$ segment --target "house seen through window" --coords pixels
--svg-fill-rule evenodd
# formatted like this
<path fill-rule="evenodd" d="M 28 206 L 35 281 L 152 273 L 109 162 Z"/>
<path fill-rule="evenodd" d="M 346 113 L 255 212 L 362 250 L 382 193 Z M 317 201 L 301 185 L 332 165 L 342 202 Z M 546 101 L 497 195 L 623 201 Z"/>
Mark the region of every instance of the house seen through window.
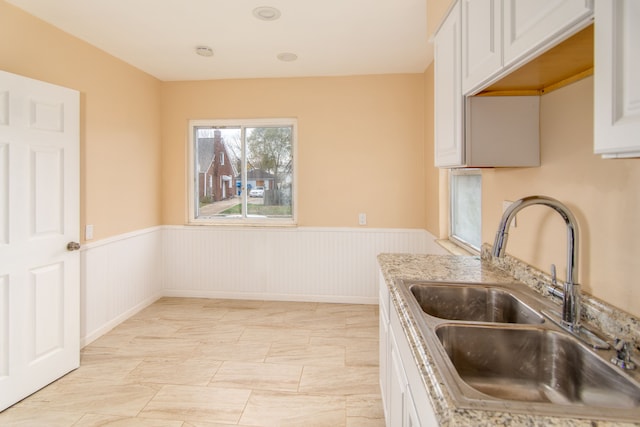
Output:
<path fill-rule="evenodd" d="M 190 200 L 190 214 L 192 222 L 222 222 L 255 223 L 271 222 L 294 223 L 295 192 L 294 172 L 295 120 L 275 120 L 235 121 L 194 121 L 190 122 L 192 163 L 192 188 Z"/>

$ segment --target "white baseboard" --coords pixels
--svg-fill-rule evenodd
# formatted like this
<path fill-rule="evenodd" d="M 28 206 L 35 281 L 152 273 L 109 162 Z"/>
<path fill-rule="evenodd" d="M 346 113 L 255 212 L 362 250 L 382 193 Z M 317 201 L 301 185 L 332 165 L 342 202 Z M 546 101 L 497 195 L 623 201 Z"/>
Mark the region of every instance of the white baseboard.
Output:
<path fill-rule="evenodd" d="M 221 292 L 213 291 L 208 292 L 204 291 L 174 290 L 175 291 L 167 290 L 163 292 L 163 296 L 168 297 L 193 298 L 226 299 L 233 299 L 265 301 L 282 301 L 305 302 L 335 303 L 354 304 L 364 304 L 373 305 L 378 304 L 378 298 L 364 297 L 325 296 L 323 295 L 308 295 L 302 294 L 298 295 L 286 294 L 246 293 Z"/>
<path fill-rule="evenodd" d="M 110 320 L 91 332 L 90 334 L 81 338 L 80 343 L 81 348 L 85 347 L 97 339 L 117 326 L 124 321 L 128 319 L 152 304 L 162 297 L 162 295 L 156 295 L 140 303 Z"/>

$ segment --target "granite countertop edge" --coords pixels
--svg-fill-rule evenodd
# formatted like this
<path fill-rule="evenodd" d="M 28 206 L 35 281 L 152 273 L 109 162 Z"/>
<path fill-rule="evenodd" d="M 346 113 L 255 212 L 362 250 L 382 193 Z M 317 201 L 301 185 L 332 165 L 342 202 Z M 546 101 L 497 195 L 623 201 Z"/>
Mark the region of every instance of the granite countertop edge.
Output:
<path fill-rule="evenodd" d="M 605 427 L 640 424 L 615 422 L 603 420 L 580 419 L 552 416 L 542 416 L 491 410 L 459 408 L 453 401 L 442 376 L 435 364 L 430 351 L 423 338 L 402 294 L 396 287 L 396 280 L 418 280 L 441 281 L 511 283 L 529 277 L 514 277 L 514 269 L 502 266 L 498 267 L 491 262 L 478 256 L 407 254 L 379 254 L 378 259 L 379 267 L 389 290 L 391 303 L 399 315 L 401 325 L 410 344 L 412 355 L 421 375 L 437 419 L 440 426 L 493 426 L 497 425 L 510 426 L 555 426 L 590 427 L 594 426 Z M 532 283 L 524 283 L 531 287 L 540 286 L 534 279 Z"/>

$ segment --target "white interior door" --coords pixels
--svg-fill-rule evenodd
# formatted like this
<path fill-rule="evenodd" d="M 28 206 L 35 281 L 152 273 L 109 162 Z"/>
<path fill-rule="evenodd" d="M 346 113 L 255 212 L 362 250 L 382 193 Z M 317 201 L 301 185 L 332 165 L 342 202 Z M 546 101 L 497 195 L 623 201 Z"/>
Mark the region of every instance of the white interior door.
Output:
<path fill-rule="evenodd" d="M 68 242 L 79 242 L 79 95 L 76 91 L 0 71 L 0 411 L 4 409 L 79 366 L 79 252 L 67 248 Z"/>

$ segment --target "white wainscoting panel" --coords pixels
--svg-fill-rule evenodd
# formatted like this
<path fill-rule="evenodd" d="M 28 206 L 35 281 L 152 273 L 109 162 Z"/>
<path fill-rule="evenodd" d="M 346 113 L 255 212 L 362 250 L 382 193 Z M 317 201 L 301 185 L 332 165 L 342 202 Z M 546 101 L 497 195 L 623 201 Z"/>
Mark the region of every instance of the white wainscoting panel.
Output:
<path fill-rule="evenodd" d="M 428 253 L 443 254 L 448 253 L 435 242 L 435 237 L 424 230 L 412 230 L 341 228 L 238 228 L 187 226 L 168 226 L 164 228 L 163 251 L 163 296 L 230 298 L 365 303 L 377 303 L 377 253 Z"/>
<path fill-rule="evenodd" d="M 161 296 L 162 235 L 163 231 L 161 227 L 154 227 L 84 245 L 82 249 L 81 294 L 81 346 L 86 345 L 156 300 Z"/>
<path fill-rule="evenodd" d="M 192 226 L 165 226 L 146 229 L 84 245 L 82 249 L 81 328 L 81 345 L 85 346 L 162 296 L 365 303 L 377 304 L 377 253 L 447 253 L 427 231 L 418 230 L 328 228 L 239 228 Z"/>

